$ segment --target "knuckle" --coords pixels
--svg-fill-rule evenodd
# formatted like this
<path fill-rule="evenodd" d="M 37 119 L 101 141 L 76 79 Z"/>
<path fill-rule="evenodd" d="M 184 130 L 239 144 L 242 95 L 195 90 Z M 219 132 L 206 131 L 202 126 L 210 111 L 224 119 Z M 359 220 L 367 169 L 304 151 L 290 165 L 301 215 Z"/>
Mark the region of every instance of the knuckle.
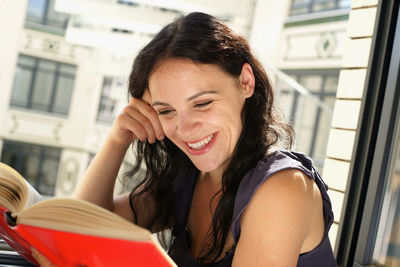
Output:
<path fill-rule="evenodd" d="M 146 119 L 144 119 L 143 123 L 145 127 L 149 127 L 147 128 L 152 127 L 152 122 L 151 124 L 150 120 Z"/>
<path fill-rule="evenodd" d="M 120 112 L 122 113 L 118 114 L 118 117 L 117 115 L 116 121 L 123 121 L 125 119 L 126 115 L 124 112 Z"/>
<path fill-rule="evenodd" d="M 129 105 L 126 106 L 122 109 L 122 113 L 129 113 L 129 111 L 133 108 Z"/>

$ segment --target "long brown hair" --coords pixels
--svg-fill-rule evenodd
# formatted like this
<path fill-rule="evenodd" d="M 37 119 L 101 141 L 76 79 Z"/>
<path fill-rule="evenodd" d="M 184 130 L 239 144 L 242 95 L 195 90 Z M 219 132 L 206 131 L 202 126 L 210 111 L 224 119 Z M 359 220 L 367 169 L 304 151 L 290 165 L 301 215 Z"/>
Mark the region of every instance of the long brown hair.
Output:
<path fill-rule="evenodd" d="M 235 33 L 223 23 L 212 16 L 202 13 L 192 13 L 180 17 L 163 28 L 139 53 L 134 62 L 129 82 L 129 91 L 132 97 L 141 98 L 148 85 L 150 74 L 156 64 L 162 60 L 170 58 L 186 58 L 198 63 L 218 65 L 221 69 L 235 77 L 239 77 L 244 63 L 248 63 L 252 68 L 255 78 L 255 88 L 254 93 L 251 97 L 246 99 L 242 112 L 243 129 L 228 166 L 222 177 L 222 188 L 215 196 L 220 195 L 220 199 L 216 208 L 207 237 L 203 244 L 203 249 L 198 261 L 203 262 L 214 261 L 221 255 L 230 230 L 233 214 L 234 202 L 239 185 L 244 175 L 257 164 L 259 160 L 265 156 L 270 147 L 278 143 L 285 144 L 286 148 L 291 148 L 293 137 L 291 127 L 279 120 L 275 112 L 273 104 L 273 91 L 269 80 L 263 68 L 257 59 L 253 56 L 245 39 Z M 131 192 L 131 204 L 142 194 L 147 193 L 151 194 L 155 202 L 156 209 L 155 216 L 150 222 L 148 227 L 154 230 L 160 230 L 171 225 L 175 202 L 174 187 L 178 176 L 192 171 L 196 169 L 187 156 L 167 138 L 154 144 L 136 141 L 137 162 L 131 173 L 136 173 L 144 160 L 147 169 L 146 174 L 142 182 Z M 142 190 L 136 190 L 140 185 Z M 131 205 L 135 214 L 134 205 Z"/>

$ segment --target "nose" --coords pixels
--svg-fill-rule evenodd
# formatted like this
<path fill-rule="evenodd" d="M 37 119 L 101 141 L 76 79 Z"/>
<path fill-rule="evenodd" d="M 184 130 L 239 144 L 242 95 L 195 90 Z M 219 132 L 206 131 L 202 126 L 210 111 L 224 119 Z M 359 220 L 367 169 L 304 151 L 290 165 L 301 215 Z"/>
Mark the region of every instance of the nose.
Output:
<path fill-rule="evenodd" d="M 194 136 L 199 131 L 201 127 L 201 123 L 195 115 L 189 112 L 185 113 L 178 116 L 178 122 L 176 126 L 176 131 L 179 137 L 185 140 L 187 140 Z"/>

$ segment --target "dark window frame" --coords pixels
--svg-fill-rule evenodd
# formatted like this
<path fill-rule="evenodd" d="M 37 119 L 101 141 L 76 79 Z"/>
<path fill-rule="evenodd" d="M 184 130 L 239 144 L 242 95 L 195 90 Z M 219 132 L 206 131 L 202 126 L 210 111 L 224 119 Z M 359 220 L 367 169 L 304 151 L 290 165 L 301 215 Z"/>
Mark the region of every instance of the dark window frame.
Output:
<path fill-rule="evenodd" d="M 74 88 L 74 84 L 70 90 L 70 97 L 67 110 L 64 112 L 56 111 L 55 100 L 58 90 L 62 90 L 58 86 L 60 78 L 67 78 L 72 80 L 73 85 L 75 81 L 76 65 L 68 64 L 50 60 L 34 57 L 26 55 L 20 54 L 19 58 L 23 57 L 32 59 L 34 62 L 33 67 L 27 66 L 22 63 L 20 63 L 18 59 L 17 68 L 25 69 L 29 69 L 31 72 L 31 79 L 29 83 L 29 88 L 27 104 L 19 104 L 11 95 L 10 106 L 13 107 L 22 108 L 39 111 L 62 115 L 68 115 L 69 113 L 70 105 Z M 35 83 L 37 76 L 39 68 L 38 66 L 40 61 L 55 64 L 55 72 L 47 72 L 52 73 L 54 78 L 53 83 L 51 90 L 51 96 L 49 102 L 47 105 L 47 109 L 44 110 L 33 107 L 33 95 Z M 73 67 L 75 70 L 74 75 L 68 73 L 64 73 L 59 69 L 63 66 Z M 13 91 L 15 90 L 16 79 L 18 78 L 17 73 L 16 73 L 14 78 Z"/>
<path fill-rule="evenodd" d="M 27 155 L 29 156 L 30 152 L 34 149 L 39 150 L 38 164 L 37 169 L 37 179 L 32 185 L 39 193 L 43 194 L 40 190 L 41 181 L 43 177 L 42 172 L 45 160 L 49 160 L 48 159 L 57 161 L 57 170 L 60 163 L 62 149 L 56 147 L 52 147 L 41 145 L 10 140 L 3 140 L 3 144 L 1 154 L 1 161 L 9 165 L 15 169 L 24 177 L 29 179 L 31 177 L 26 177 L 26 174 L 23 173 L 22 164 L 21 160 Z M 17 152 L 18 158 L 16 164 L 12 164 L 5 161 L 6 156 L 4 155 L 9 152 L 10 146 L 12 152 Z M 56 183 L 54 180 L 54 186 L 51 194 L 44 194 L 49 196 L 54 195 Z M 59 155 L 53 155 L 53 153 L 57 153 Z M 54 177 L 55 180 L 58 177 Z"/>
<path fill-rule="evenodd" d="M 400 84 L 400 55 L 398 49 L 394 49 L 394 40 L 400 43 L 400 21 L 399 17 L 400 7 L 398 0 L 378 1 L 376 20 L 371 48 L 371 54 L 368 64 L 364 94 L 360 110 L 360 118 L 357 129 L 342 212 L 336 241 L 335 252 L 337 260 L 339 266 L 371 266 L 373 262 L 373 253 L 382 203 L 386 187 L 390 164 L 393 157 L 391 148 L 395 132 L 396 114 L 399 110 Z"/>
<path fill-rule="evenodd" d="M 64 22 L 61 26 L 59 23 L 53 23 L 49 18 L 50 6 L 50 2 L 55 3 L 56 0 L 42 0 L 45 2 L 44 7 L 44 15 L 39 20 L 36 19 L 38 18 L 30 17 L 27 10 L 27 14 L 25 24 L 26 27 L 31 28 L 37 29 L 48 30 L 52 32 L 60 34 L 64 34 L 68 24 L 69 17 L 68 15 Z M 28 8 L 29 8 L 30 2 L 29 0 L 28 4 Z"/>
<path fill-rule="evenodd" d="M 341 2 L 347 2 L 347 0 L 303 0 L 303 2 L 297 2 L 296 4 L 294 0 L 292 0 L 290 8 L 290 16 L 293 16 L 307 14 L 319 12 L 329 11 L 333 10 L 349 8 L 350 7 L 343 6 L 345 7 L 341 7 Z M 324 9 L 320 10 L 315 10 L 315 8 L 318 4 L 322 4 L 324 3 L 332 3 L 335 5 L 331 8 Z M 297 13 L 296 10 L 301 9 L 305 7 L 305 11 Z"/>

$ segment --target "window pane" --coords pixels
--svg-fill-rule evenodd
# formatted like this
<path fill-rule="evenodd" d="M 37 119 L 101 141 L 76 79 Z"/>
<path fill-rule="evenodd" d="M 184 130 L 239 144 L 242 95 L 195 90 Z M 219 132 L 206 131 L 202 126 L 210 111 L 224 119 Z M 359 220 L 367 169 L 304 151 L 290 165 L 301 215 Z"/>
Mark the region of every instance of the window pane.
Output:
<path fill-rule="evenodd" d="M 328 10 L 332 10 L 345 8 L 349 8 L 351 4 L 351 0 L 307 0 L 309 1 L 301 0 L 293 0 L 292 3 L 290 14 L 291 15 L 307 14 L 308 13 L 319 12 Z"/>
<path fill-rule="evenodd" d="M 54 84 L 56 63 L 45 61 L 40 61 L 38 70 L 36 74 L 34 86 L 32 96 L 32 108 L 39 110 L 48 111 L 51 104 L 51 98 Z"/>
<path fill-rule="evenodd" d="M 307 98 L 301 95 L 299 101 L 298 107 L 296 111 L 295 127 L 296 143 L 296 150 L 307 153 L 312 156 L 310 151 L 313 133 L 313 129 L 315 128 L 315 119 L 317 110 L 317 106 L 314 102 Z"/>
<path fill-rule="evenodd" d="M 335 1 L 333 0 L 315 0 L 313 4 L 313 11 L 317 11 L 330 10 L 335 9 Z"/>
<path fill-rule="evenodd" d="M 323 161 L 326 155 L 326 150 L 332 116 L 330 112 L 322 108 L 320 104 L 326 105 L 333 109 L 333 107 L 336 95 L 339 71 L 334 69 L 324 70 L 289 70 L 285 72 L 299 82 L 311 94 L 303 95 L 296 91 L 283 81 L 278 81 L 285 90 L 278 94 L 278 107 L 284 110 L 286 115 L 286 120 L 291 122 L 294 128 L 295 134 L 295 149 L 307 153 L 314 161 L 318 169 L 322 171 Z M 285 103 L 282 98 L 282 92 L 289 92 L 292 91 L 293 101 Z"/>
<path fill-rule="evenodd" d="M 62 64 L 60 66 L 60 73 L 63 74 L 71 76 L 75 76 L 76 68 L 76 67 L 72 65 Z"/>
<path fill-rule="evenodd" d="M 113 83 L 113 78 L 111 77 L 104 77 L 103 84 L 102 93 L 99 105 L 98 118 L 99 121 L 108 122 L 112 122 L 114 118 L 114 113 L 116 102 L 117 101 L 113 98 L 111 93 L 113 88 L 112 89 Z"/>
<path fill-rule="evenodd" d="M 320 75 L 315 75 L 310 74 L 306 75 L 302 75 L 299 80 L 299 83 L 305 87 L 307 89 L 312 92 L 318 92 L 321 90 L 323 77 Z"/>
<path fill-rule="evenodd" d="M 14 79 L 13 90 L 11 100 L 11 105 L 15 106 L 26 107 L 29 105 L 29 92 L 33 74 L 35 63 L 35 59 L 27 56 L 20 55 L 18 59 L 18 63 Z"/>
<path fill-rule="evenodd" d="M 342 0 L 340 1 L 339 2 L 339 7 L 342 8 L 350 8 L 351 6 L 351 0 Z"/>
<path fill-rule="evenodd" d="M 23 152 L 18 155 L 18 157 L 20 161 L 20 169 L 18 170 L 21 174 L 23 173 L 26 180 L 35 187 L 37 187 L 39 174 L 40 158 L 40 149 L 37 147 L 33 147 L 30 149 L 25 148 L 25 150 L 22 146 Z M 30 151 L 27 150 L 32 150 L 30 154 Z"/>
<path fill-rule="evenodd" d="M 313 156 L 316 159 L 324 159 L 326 155 L 327 144 L 329 135 L 332 118 L 332 115 L 325 111 L 326 110 L 321 109 L 320 117 L 319 120 L 318 125 L 315 126 L 317 131 L 316 140 Z M 333 96 L 324 98 L 324 103 L 331 107 L 333 109 L 336 98 L 334 94 Z"/>
<path fill-rule="evenodd" d="M 69 106 L 71 99 L 71 98 L 74 82 L 73 78 L 60 76 L 59 77 L 57 85 L 58 85 L 57 88 L 53 105 L 53 112 L 63 114 L 67 114 L 69 110 Z"/>
<path fill-rule="evenodd" d="M 34 58 L 22 55 L 20 55 L 18 59 L 18 64 L 19 66 L 23 66 L 29 68 L 34 68 L 35 63 L 35 59 Z"/>
<path fill-rule="evenodd" d="M 337 91 L 338 81 L 339 77 L 339 73 L 335 76 L 327 76 L 325 80 L 325 84 L 324 91 L 327 92 L 332 93 L 336 93 Z"/>
<path fill-rule="evenodd" d="M 47 1 L 45 0 L 29 0 L 29 2 L 27 10 L 27 19 L 37 22 L 41 22 L 45 16 L 46 4 Z"/>
<path fill-rule="evenodd" d="M 286 121 L 291 121 L 292 119 L 291 117 L 290 119 L 291 111 L 293 104 L 294 93 L 293 92 L 287 93 L 282 93 L 284 92 L 280 93 L 279 98 L 278 106 L 282 113 L 284 114 Z"/>
<path fill-rule="evenodd" d="M 384 201 L 382 208 L 376 240 L 373 258 L 379 266 L 384 266 L 391 267 L 400 266 L 400 123 L 397 128 L 397 138 L 393 150 L 393 160 L 386 186 L 386 190 L 384 193 Z"/>
<path fill-rule="evenodd" d="M 310 0 L 294 0 L 292 4 L 291 11 L 290 10 L 290 15 L 294 15 L 301 14 L 309 13 L 311 11 L 310 9 L 312 5 L 311 6 Z"/>
<path fill-rule="evenodd" d="M 38 186 L 39 190 L 42 194 L 49 195 L 54 195 L 54 191 L 55 187 L 57 171 L 58 167 L 58 158 L 49 157 L 45 156 L 45 159 L 41 167 L 43 167 L 41 169 Z"/>
<path fill-rule="evenodd" d="M 9 165 L 15 169 L 31 184 L 42 194 L 47 195 L 53 195 L 55 186 L 61 149 L 31 144 L 8 141 L 4 141 L 4 143 L 1 157 L 1 161 Z"/>
<path fill-rule="evenodd" d="M 15 76 L 14 86 L 11 99 L 11 106 L 15 106 L 44 111 L 53 113 L 66 114 L 68 113 L 75 78 L 76 66 L 72 65 L 59 63 L 51 61 L 20 55 L 18 60 L 18 64 Z"/>
<path fill-rule="evenodd" d="M 32 69 L 28 69 L 18 66 L 16 70 L 16 74 L 15 76 L 13 92 L 12 91 L 11 105 L 23 107 L 27 107 L 29 103 L 29 92 L 32 79 Z"/>
<path fill-rule="evenodd" d="M 54 9 L 55 0 L 49 0 L 49 5 L 47 17 L 47 24 L 53 26 L 60 28 L 64 28 L 65 29 L 67 24 L 68 16 L 67 14 L 56 12 Z"/>

